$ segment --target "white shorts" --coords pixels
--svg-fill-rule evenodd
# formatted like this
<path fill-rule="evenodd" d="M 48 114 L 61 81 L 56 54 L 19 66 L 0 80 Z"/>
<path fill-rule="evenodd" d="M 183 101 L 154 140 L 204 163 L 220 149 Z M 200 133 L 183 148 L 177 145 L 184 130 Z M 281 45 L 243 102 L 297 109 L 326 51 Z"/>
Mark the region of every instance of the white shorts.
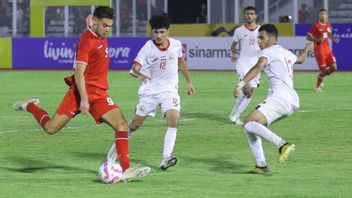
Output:
<path fill-rule="evenodd" d="M 150 116 L 154 117 L 158 106 L 160 106 L 162 113 L 165 114 L 165 112 L 171 109 L 174 109 L 180 112 L 181 108 L 180 101 L 180 97 L 178 93 L 170 92 L 164 92 L 158 94 L 147 96 L 140 96 L 139 102 L 138 103 L 136 107 L 135 113 L 140 116 Z"/>
<path fill-rule="evenodd" d="M 292 114 L 298 109 L 284 99 L 277 97 L 270 97 L 266 99 L 255 108 L 262 113 L 265 117 L 267 121 L 268 126 L 279 119 L 290 116 Z"/>
<path fill-rule="evenodd" d="M 259 58 L 241 58 L 237 61 L 236 70 L 236 71 L 238 75 L 239 81 L 241 81 L 251 68 L 257 63 L 258 59 Z M 260 83 L 260 74 L 258 74 L 255 78 L 250 81 L 249 84 L 252 88 L 256 88 L 259 87 Z"/>

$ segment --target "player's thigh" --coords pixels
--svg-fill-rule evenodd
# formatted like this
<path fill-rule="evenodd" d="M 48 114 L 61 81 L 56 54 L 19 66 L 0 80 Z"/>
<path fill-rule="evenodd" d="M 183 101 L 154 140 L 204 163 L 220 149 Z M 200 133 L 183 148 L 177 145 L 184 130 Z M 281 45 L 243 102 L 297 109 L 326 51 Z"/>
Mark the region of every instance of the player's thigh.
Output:
<path fill-rule="evenodd" d="M 267 121 L 265 116 L 261 112 L 256 109 L 254 109 L 246 118 L 244 122 L 244 126 L 247 122 L 254 121 L 260 123 L 264 125 L 267 125 Z"/>
<path fill-rule="evenodd" d="M 326 61 L 328 66 L 332 66 L 336 67 L 336 60 L 332 52 L 331 52 L 327 54 Z"/>
<path fill-rule="evenodd" d="M 123 114 L 119 108 L 114 102 L 110 96 L 105 92 L 105 93 L 100 95 L 102 96 L 96 100 L 90 101 L 90 109 L 89 111 L 95 120 L 97 124 L 100 124 L 101 122 L 105 122 L 116 130 L 127 130 L 127 122 Z"/>
<path fill-rule="evenodd" d="M 110 126 L 116 131 L 128 131 L 128 124 L 123 114 L 119 108 L 115 108 L 110 110 L 109 111 L 102 115 L 101 120 L 102 121 L 106 123 Z"/>
<path fill-rule="evenodd" d="M 288 102 L 284 99 L 282 99 L 278 97 L 270 97 L 266 99 L 256 107 L 256 110 L 260 111 L 264 116 L 266 120 L 266 123 L 268 126 L 274 122 L 282 118 L 286 117 L 290 115 L 294 112 L 293 106 Z"/>
<path fill-rule="evenodd" d="M 76 115 L 80 113 L 79 106 L 80 105 L 79 94 L 78 92 L 73 90 L 74 89 L 69 89 L 64 97 L 61 102 L 56 112 L 56 113 L 58 116 L 65 115 L 70 118 L 72 118 L 76 116 Z"/>
<path fill-rule="evenodd" d="M 327 65 L 327 63 L 326 54 L 322 52 L 318 52 L 320 53 L 315 53 L 316 59 L 316 61 L 318 65 L 319 69 L 325 69 Z"/>
<path fill-rule="evenodd" d="M 156 112 L 157 107 L 159 104 L 158 98 L 157 98 L 154 96 L 141 96 L 139 99 L 137 106 L 136 104 L 135 114 L 143 117 L 147 116 L 151 116 L 154 117 Z"/>

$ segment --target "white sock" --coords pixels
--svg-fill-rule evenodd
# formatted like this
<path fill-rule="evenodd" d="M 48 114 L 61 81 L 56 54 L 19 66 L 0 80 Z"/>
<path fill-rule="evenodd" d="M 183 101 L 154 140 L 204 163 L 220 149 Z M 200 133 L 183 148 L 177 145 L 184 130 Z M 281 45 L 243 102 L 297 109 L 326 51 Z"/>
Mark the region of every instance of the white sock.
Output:
<path fill-rule="evenodd" d="M 234 106 L 232 110 L 231 115 L 235 115 L 235 114 L 239 115 L 241 113 L 238 113 L 239 106 L 240 106 L 244 98 L 246 97 L 243 93 L 242 91 L 240 95 L 238 98 L 237 98 Z"/>
<path fill-rule="evenodd" d="M 110 163 L 114 163 L 116 161 L 117 157 L 116 147 L 115 143 L 113 143 L 108 153 L 107 158 L 107 162 Z"/>
<path fill-rule="evenodd" d="M 163 156 L 163 158 L 165 158 L 170 157 L 173 151 L 176 139 L 177 132 L 177 128 L 174 128 L 168 127 L 164 138 Z"/>
<path fill-rule="evenodd" d="M 247 137 L 250 149 L 255 158 L 256 162 L 256 165 L 260 167 L 265 167 L 266 165 L 266 163 L 264 153 L 262 146 L 262 141 L 261 137 L 255 135 L 250 133 L 249 132 L 245 130 L 245 133 Z"/>
<path fill-rule="evenodd" d="M 252 121 L 247 123 L 244 125 L 244 129 L 248 132 L 246 133 L 251 133 L 255 135 L 259 136 L 271 142 L 277 146 L 279 148 L 286 143 L 284 140 L 273 132 L 263 125 L 257 122 Z"/>
<path fill-rule="evenodd" d="M 242 101 L 239 106 L 237 112 L 239 115 L 246 109 L 249 104 L 251 100 L 251 96 L 250 98 L 248 98 L 245 96 L 242 100 Z"/>

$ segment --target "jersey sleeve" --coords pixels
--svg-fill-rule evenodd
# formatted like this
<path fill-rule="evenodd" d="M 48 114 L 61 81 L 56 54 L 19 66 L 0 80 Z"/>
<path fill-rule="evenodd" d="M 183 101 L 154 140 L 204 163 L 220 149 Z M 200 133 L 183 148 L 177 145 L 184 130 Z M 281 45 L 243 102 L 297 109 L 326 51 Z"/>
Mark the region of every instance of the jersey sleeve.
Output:
<path fill-rule="evenodd" d="M 265 64 L 270 64 L 272 62 L 273 58 L 271 54 L 271 50 L 269 49 L 263 49 L 265 50 L 261 50 L 258 57 L 260 58 L 261 57 L 265 57 L 267 59 L 267 63 Z"/>
<path fill-rule="evenodd" d="M 313 36 L 314 38 L 316 35 L 316 28 L 315 23 L 311 28 L 309 32 L 307 33 Z"/>
<path fill-rule="evenodd" d="M 235 29 L 233 36 L 233 38 L 232 38 L 234 42 L 239 42 L 239 27 Z"/>
<path fill-rule="evenodd" d="M 145 65 L 147 61 L 148 53 L 149 49 L 148 45 L 148 41 L 140 50 L 137 55 L 134 61 L 135 62 L 139 64 L 141 66 Z"/>
<path fill-rule="evenodd" d="M 87 39 L 81 38 L 78 44 L 77 48 L 76 59 L 76 63 L 81 63 L 87 65 L 89 60 L 90 48 L 89 41 Z"/>
<path fill-rule="evenodd" d="M 177 56 L 179 59 L 183 57 L 183 54 L 182 45 L 181 41 L 178 41 L 178 43 L 177 47 L 178 45 Z"/>

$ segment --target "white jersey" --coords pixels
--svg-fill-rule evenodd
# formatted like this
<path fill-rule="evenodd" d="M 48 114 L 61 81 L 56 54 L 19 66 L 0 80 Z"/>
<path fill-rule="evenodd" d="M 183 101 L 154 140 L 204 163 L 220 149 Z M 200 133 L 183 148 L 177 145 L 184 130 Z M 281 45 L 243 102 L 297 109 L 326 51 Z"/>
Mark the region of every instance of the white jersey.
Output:
<path fill-rule="evenodd" d="M 274 45 L 264 49 L 260 52 L 259 57 L 267 57 L 267 62 L 264 67 L 264 71 L 268 77 L 269 86 L 269 90 L 268 97 L 272 97 L 273 96 L 281 98 L 285 100 L 296 108 L 300 107 L 299 106 L 299 99 L 298 95 L 294 89 L 293 80 L 293 64 L 296 62 L 297 58 L 293 53 L 285 49 L 279 45 Z"/>
<path fill-rule="evenodd" d="M 136 63 L 141 65 L 141 72 L 147 75 L 151 80 L 147 83 L 140 86 L 138 93 L 141 96 L 152 95 L 157 94 L 163 92 L 178 92 L 178 84 L 179 80 L 178 73 L 178 60 L 183 56 L 181 43 L 179 40 L 168 38 L 168 45 L 165 49 L 161 49 L 151 40 L 147 41 L 143 47 L 142 47 L 134 61 Z"/>
<path fill-rule="evenodd" d="M 241 58 L 249 58 L 258 57 L 260 50 L 258 43 L 258 31 L 260 26 L 259 25 L 253 30 L 248 29 L 245 25 L 239 26 L 241 27 L 236 28 L 233 37 L 233 41 L 237 42 L 239 47 L 239 62 Z"/>

